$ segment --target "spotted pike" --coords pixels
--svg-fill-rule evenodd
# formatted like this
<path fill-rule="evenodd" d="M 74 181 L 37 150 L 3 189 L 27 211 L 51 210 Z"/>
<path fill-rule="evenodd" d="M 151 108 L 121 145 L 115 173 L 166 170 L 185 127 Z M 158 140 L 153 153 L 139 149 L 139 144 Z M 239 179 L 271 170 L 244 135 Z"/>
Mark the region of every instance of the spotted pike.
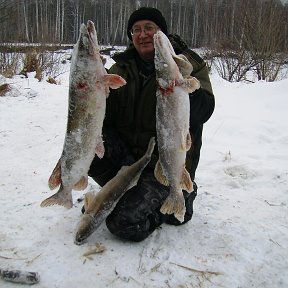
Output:
<path fill-rule="evenodd" d="M 117 174 L 117 175 L 104 185 L 100 191 L 94 196 L 94 194 L 90 192 L 85 195 L 85 211 L 78 225 L 75 239 L 75 243 L 79 245 L 91 235 L 100 225 L 106 218 L 114 208 L 118 201 L 126 191 L 136 185 L 143 170 L 149 162 L 155 145 L 155 139 L 153 136 L 150 140 L 146 153 L 140 159 L 130 166 L 123 166 Z"/>
<path fill-rule="evenodd" d="M 80 28 L 80 35 L 78 40 L 74 47 L 72 57 L 69 84 L 69 100 L 67 130 L 62 154 L 48 181 L 50 189 L 54 189 L 60 185 L 58 192 L 41 203 L 42 207 L 58 204 L 70 209 L 73 204 L 71 189 L 82 190 L 86 188 L 88 183 L 88 178 L 87 174 L 91 163 L 96 153 L 99 158 L 102 158 L 104 154 L 104 148 L 102 138 L 102 129 L 106 106 L 106 99 L 109 94 L 109 88 L 116 89 L 126 84 L 125 80 L 118 75 L 107 74 L 103 65 L 94 24 L 92 21 L 88 21 L 87 26 L 83 23 Z"/>
<path fill-rule="evenodd" d="M 164 202 L 160 210 L 164 214 L 173 214 L 180 222 L 184 222 L 184 217 L 186 210 L 182 189 L 192 193 L 193 185 L 189 174 L 185 167 L 186 153 L 191 148 L 191 139 L 189 131 L 190 105 L 189 94 L 200 87 L 199 82 L 196 78 L 189 76 L 192 71 L 192 65 L 184 55 L 176 55 L 170 42 L 166 35 L 159 30 L 154 36 L 155 58 L 154 58 L 157 82 L 158 82 L 156 112 L 156 125 L 159 159 L 155 167 L 155 176 L 160 183 L 170 187 L 170 193 Z"/>

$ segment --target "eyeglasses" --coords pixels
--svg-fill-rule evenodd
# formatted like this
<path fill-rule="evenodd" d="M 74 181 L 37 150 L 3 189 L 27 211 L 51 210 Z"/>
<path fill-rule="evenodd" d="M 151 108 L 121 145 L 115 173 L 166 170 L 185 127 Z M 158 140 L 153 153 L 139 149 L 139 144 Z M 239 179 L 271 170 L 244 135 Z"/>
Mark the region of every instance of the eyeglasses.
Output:
<path fill-rule="evenodd" d="M 132 36 L 139 36 L 142 32 L 143 31 L 145 35 L 149 34 L 150 35 L 156 32 L 158 28 L 158 26 L 152 25 L 147 25 L 143 27 L 143 29 L 140 27 L 136 27 L 131 29 L 130 32 Z"/>

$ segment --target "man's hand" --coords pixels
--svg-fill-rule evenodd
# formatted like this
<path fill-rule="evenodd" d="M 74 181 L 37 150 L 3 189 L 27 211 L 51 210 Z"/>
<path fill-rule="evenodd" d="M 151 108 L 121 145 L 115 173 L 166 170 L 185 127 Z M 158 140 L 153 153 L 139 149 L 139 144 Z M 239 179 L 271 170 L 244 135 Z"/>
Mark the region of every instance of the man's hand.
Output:
<path fill-rule="evenodd" d="M 176 54 L 181 54 L 184 50 L 188 49 L 188 47 L 186 43 L 181 39 L 179 35 L 175 34 L 169 34 L 168 37 L 174 49 Z"/>

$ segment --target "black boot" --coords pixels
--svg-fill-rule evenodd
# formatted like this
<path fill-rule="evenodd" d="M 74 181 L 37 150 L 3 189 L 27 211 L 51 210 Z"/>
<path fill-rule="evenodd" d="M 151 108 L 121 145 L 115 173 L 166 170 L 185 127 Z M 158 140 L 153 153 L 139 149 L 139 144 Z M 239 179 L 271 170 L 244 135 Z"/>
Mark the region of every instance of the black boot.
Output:
<path fill-rule="evenodd" d="M 167 216 L 159 213 L 159 208 L 163 202 L 167 197 L 169 193 L 169 188 L 159 183 L 154 176 L 154 170 L 146 167 L 142 173 L 137 185 L 125 193 L 119 201 L 114 209 L 106 219 L 106 223 L 107 227 L 111 233 L 125 239 L 138 242 L 143 240 L 147 237 L 158 227 L 163 223 Z"/>

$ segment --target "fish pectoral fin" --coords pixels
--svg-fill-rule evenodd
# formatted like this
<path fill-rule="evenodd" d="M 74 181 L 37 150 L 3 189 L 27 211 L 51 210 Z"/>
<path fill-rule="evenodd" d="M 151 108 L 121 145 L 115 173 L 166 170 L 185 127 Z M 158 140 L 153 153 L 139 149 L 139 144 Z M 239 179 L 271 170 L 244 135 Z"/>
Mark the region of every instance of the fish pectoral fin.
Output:
<path fill-rule="evenodd" d="M 58 187 L 61 183 L 61 169 L 60 158 L 56 165 L 52 172 L 52 173 L 48 181 L 48 185 L 50 189 L 51 190 L 52 190 Z"/>
<path fill-rule="evenodd" d="M 186 138 L 186 151 L 189 151 L 192 145 L 192 139 L 190 133 L 187 133 Z"/>
<path fill-rule="evenodd" d="M 188 172 L 185 167 L 183 170 L 181 182 L 180 184 L 181 188 L 185 190 L 189 193 L 191 193 L 193 190 L 193 183 L 190 176 L 189 172 Z"/>
<path fill-rule="evenodd" d="M 116 89 L 121 87 L 126 84 L 126 83 L 125 79 L 118 75 L 114 74 L 106 74 L 104 77 L 104 85 L 111 88 L 112 89 Z"/>
<path fill-rule="evenodd" d="M 43 201 L 42 202 L 40 206 L 42 207 L 46 207 L 54 205 L 60 205 L 65 207 L 68 209 L 72 208 L 73 204 L 73 202 L 71 190 L 70 188 L 66 188 L 62 185 L 61 185 L 57 193 L 48 198 Z"/>
<path fill-rule="evenodd" d="M 182 87 L 187 90 L 188 93 L 191 93 L 200 88 L 200 84 L 199 80 L 194 77 L 190 76 L 186 78 L 185 77 L 182 83 L 181 84 Z"/>
<path fill-rule="evenodd" d="M 84 197 L 84 204 L 85 212 L 87 215 L 87 211 L 89 210 L 89 207 L 93 201 L 93 200 L 95 197 L 94 193 L 92 192 L 87 192 Z"/>
<path fill-rule="evenodd" d="M 73 189 L 79 191 L 86 189 L 88 185 L 88 176 L 82 176 L 80 180 L 75 184 L 74 183 Z"/>
<path fill-rule="evenodd" d="M 101 159 L 102 159 L 105 153 L 105 149 L 102 139 L 97 143 L 95 152 L 97 156 Z"/>
<path fill-rule="evenodd" d="M 158 160 L 155 166 L 154 175 L 158 182 L 162 184 L 162 185 L 169 186 L 169 182 L 166 176 L 164 175 L 163 170 L 163 169 L 159 160 Z"/>

